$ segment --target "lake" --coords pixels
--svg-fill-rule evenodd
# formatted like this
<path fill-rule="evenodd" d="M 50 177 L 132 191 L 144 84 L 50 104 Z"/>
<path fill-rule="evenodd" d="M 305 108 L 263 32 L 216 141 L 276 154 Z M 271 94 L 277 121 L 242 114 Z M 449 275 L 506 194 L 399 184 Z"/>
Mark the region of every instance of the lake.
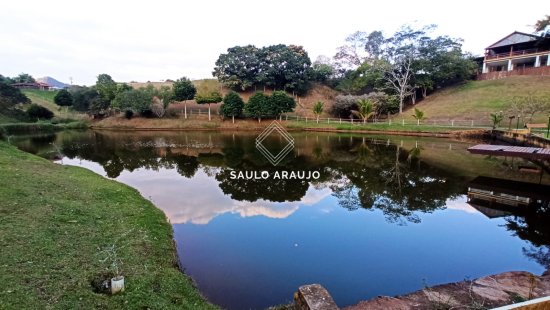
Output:
<path fill-rule="evenodd" d="M 480 142 L 429 138 L 301 132 L 291 132 L 294 146 L 276 167 L 256 147 L 256 132 L 152 132 L 66 131 L 51 135 L 11 137 L 11 142 L 24 150 L 66 165 L 81 166 L 135 188 L 165 213 L 173 228 L 181 266 L 196 282 L 201 292 L 212 302 L 228 309 L 258 309 L 290 302 L 297 287 L 318 282 L 329 290 L 339 307 L 381 295 L 405 294 L 428 286 L 468 279 L 511 270 L 524 270 L 539 274 L 550 266 L 550 237 L 548 201 L 544 194 L 537 196 L 530 189 L 537 187 L 543 194 L 550 181 L 548 174 L 534 163 L 515 158 L 494 157 L 468 154 L 467 148 Z M 468 199 L 468 191 L 491 196 L 498 191 L 508 200 L 525 201 L 541 207 L 537 210 L 498 204 L 486 204 L 483 199 Z M 275 155 L 287 145 L 285 138 L 273 133 L 262 142 L 266 149 Z M 273 177 L 300 171 L 316 178 L 305 179 Z M 259 174 L 248 178 L 246 172 Z"/>

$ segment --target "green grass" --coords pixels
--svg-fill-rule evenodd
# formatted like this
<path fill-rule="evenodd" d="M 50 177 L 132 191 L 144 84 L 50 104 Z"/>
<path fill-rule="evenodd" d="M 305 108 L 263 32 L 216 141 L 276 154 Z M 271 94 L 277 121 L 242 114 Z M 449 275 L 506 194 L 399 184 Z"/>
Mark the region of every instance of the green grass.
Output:
<path fill-rule="evenodd" d="M 506 113 L 511 108 L 511 99 L 515 96 L 524 96 L 532 94 L 538 96 L 550 97 L 550 77 L 528 76 L 516 76 L 503 79 L 483 81 L 471 81 L 459 86 L 451 87 L 438 91 L 416 105 L 417 108 L 425 112 L 425 116 L 430 120 L 435 119 L 473 120 L 488 124 L 490 123 L 489 114 L 495 112 L 502 111 Z M 413 112 L 412 108 L 407 110 L 401 115 L 394 116 L 395 119 L 400 119 L 413 120 L 412 116 Z M 548 113 L 541 113 L 533 119 L 534 123 L 547 122 Z"/>
<path fill-rule="evenodd" d="M 88 170 L 76 167 L 58 165 L 30 154 L 20 151 L 4 142 L 0 142 L 0 173 L 2 181 L 0 188 L 0 272 L 0 309 L 89 309 L 93 308 L 112 309 L 128 308 L 135 309 L 209 309 L 214 307 L 204 301 L 190 280 L 175 267 L 176 260 L 171 228 L 162 212 L 140 196 L 137 191 L 125 185 L 104 178 Z M 102 262 L 101 250 L 114 243 L 121 247 L 118 254 L 122 261 L 122 273 L 126 279 L 126 292 L 112 296 L 93 292 L 91 281 L 109 278 L 112 274 L 107 263 Z"/>
<path fill-rule="evenodd" d="M 370 123 L 364 124 L 340 124 L 336 122 L 328 124 L 327 122 L 317 124 L 316 122 L 294 121 L 285 122 L 288 128 L 297 129 L 313 128 L 326 129 L 351 130 L 380 131 L 382 132 L 387 131 L 418 132 L 447 132 L 477 129 L 481 127 L 461 127 L 457 126 L 453 127 L 443 126 L 421 125 L 419 126 L 411 124 L 408 124 L 404 126 L 400 123 L 386 124 L 381 123 L 375 124 Z"/>

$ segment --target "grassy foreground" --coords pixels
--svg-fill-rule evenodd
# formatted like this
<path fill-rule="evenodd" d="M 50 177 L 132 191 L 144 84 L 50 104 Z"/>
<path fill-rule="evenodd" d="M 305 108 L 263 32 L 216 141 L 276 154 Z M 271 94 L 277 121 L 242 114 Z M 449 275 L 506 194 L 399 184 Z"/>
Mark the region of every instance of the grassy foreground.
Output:
<path fill-rule="evenodd" d="M 172 242 L 172 231 L 162 212 L 140 196 L 136 190 L 114 181 L 108 180 L 86 169 L 59 165 L 21 151 L 6 143 L 0 142 L 0 264 L 0 309 L 46 309 L 50 308 L 73 309 L 109 308 L 152 309 L 208 309 L 215 308 L 202 298 L 190 280 L 177 269 L 175 251 Z M 126 292 L 113 296 L 95 292 L 91 283 L 109 278 L 113 273 L 101 250 L 113 244 L 117 246 L 123 275 L 126 279 Z"/>

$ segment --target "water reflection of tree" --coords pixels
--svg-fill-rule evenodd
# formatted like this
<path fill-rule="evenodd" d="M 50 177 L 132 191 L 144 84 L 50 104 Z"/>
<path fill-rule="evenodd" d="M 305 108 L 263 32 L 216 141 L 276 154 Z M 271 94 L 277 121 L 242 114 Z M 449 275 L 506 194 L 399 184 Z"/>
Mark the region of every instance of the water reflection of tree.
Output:
<path fill-rule="evenodd" d="M 352 162 L 338 162 L 334 171 L 331 188 L 340 205 L 350 210 L 355 210 L 359 208 L 382 210 L 388 221 L 403 224 L 407 222 L 417 223 L 421 221 L 416 212 L 432 212 L 436 210 L 445 208 L 446 200 L 462 194 L 462 182 L 458 178 L 423 164 L 419 159 L 419 152 L 408 152 L 399 147 L 391 145 L 370 145 L 369 152 L 370 159 L 366 158 Z M 362 141 L 357 149 L 364 148 Z"/>
<path fill-rule="evenodd" d="M 419 222 L 418 212 L 432 212 L 445 206 L 446 200 L 462 193 L 462 181 L 446 172 L 431 168 L 420 161 L 420 149 L 409 151 L 388 143 L 375 144 L 364 138 L 349 137 L 329 140 L 323 144 L 317 143 L 309 148 L 305 147 L 290 153 L 277 167 L 273 167 L 256 148 L 253 138 L 236 135 L 222 135 L 216 142 L 217 148 L 203 148 L 200 140 L 200 136 L 195 137 L 194 148 L 176 139 L 186 139 L 178 136 L 158 139 L 153 136 L 118 135 L 113 136 L 95 132 L 63 142 L 63 153 L 70 158 L 78 157 L 96 162 L 103 166 L 109 177 L 117 177 L 124 170 L 132 171 L 139 168 L 158 170 L 162 168 L 175 169 L 184 177 L 191 178 L 200 169 L 217 180 L 222 191 L 236 200 L 256 201 L 262 199 L 278 202 L 287 201 L 298 201 L 302 199 L 311 184 L 330 186 L 340 206 L 349 210 L 364 209 L 381 210 L 389 221 L 400 223 Z M 322 171 L 320 180 L 236 180 L 230 178 L 231 169 L 241 171 L 268 171 L 272 174 L 276 171 Z"/>
<path fill-rule="evenodd" d="M 536 210 L 532 209 L 525 214 L 525 216 L 515 216 L 507 218 L 506 222 L 506 226 L 508 230 L 513 232 L 517 236 L 522 239 L 530 242 L 530 246 L 522 249 L 524 255 L 546 268 L 550 268 L 550 224 L 550 208 L 547 201 L 542 206 Z"/>

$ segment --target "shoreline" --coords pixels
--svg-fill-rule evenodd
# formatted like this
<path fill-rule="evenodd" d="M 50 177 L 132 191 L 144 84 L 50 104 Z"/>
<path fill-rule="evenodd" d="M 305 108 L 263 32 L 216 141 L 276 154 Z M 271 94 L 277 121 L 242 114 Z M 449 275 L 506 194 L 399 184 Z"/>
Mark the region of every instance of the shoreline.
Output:
<path fill-rule="evenodd" d="M 476 128 L 468 129 L 446 130 L 431 131 L 427 130 L 425 131 L 421 130 L 417 131 L 408 130 L 360 129 L 340 129 L 332 127 L 296 127 L 285 125 L 285 129 L 290 132 L 318 132 L 341 133 L 368 134 L 398 135 L 405 136 L 434 137 L 445 138 L 468 137 L 486 137 L 491 131 L 490 129 Z M 266 122 L 266 126 L 244 127 L 235 126 L 227 127 L 215 126 L 210 128 L 202 126 L 180 127 L 133 127 L 111 126 L 100 126 L 90 125 L 88 129 L 100 131 L 104 130 L 109 131 L 128 131 L 126 132 L 143 131 L 206 131 L 212 132 L 221 131 L 229 131 L 258 132 L 264 130 L 271 122 Z"/>
<path fill-rule="evenodd" d="M 7 290 L 0 290 L 0 307 L 39 308 L 175 308 L 218 309 L 203 297 L 190 277 L 183 273 L 178 263 L 177 252 L 173 242 L 173 229 L 163 212 L 146 199 L 134 188 L 113 180 L 109 180 L 85 168 L 61 165 L 20 150 L 5 142 L 0 142 L 0 172 L 6 183 L 0 189 L 0 197 L 5 203 L 0 206 L 0 212 L 5 223 L 2 230 L 3 250 L 0 255 L 0 264 L 3 268 L 0 278 Z M 117 247 L 117 256 L 121 261 L 122 274 L 126 279 L 126 291 L 115 295 L 106 294 L 102 283 L 115 275 L 111 265 L 102 261 L 101 250 L 112 245 Z"/>

